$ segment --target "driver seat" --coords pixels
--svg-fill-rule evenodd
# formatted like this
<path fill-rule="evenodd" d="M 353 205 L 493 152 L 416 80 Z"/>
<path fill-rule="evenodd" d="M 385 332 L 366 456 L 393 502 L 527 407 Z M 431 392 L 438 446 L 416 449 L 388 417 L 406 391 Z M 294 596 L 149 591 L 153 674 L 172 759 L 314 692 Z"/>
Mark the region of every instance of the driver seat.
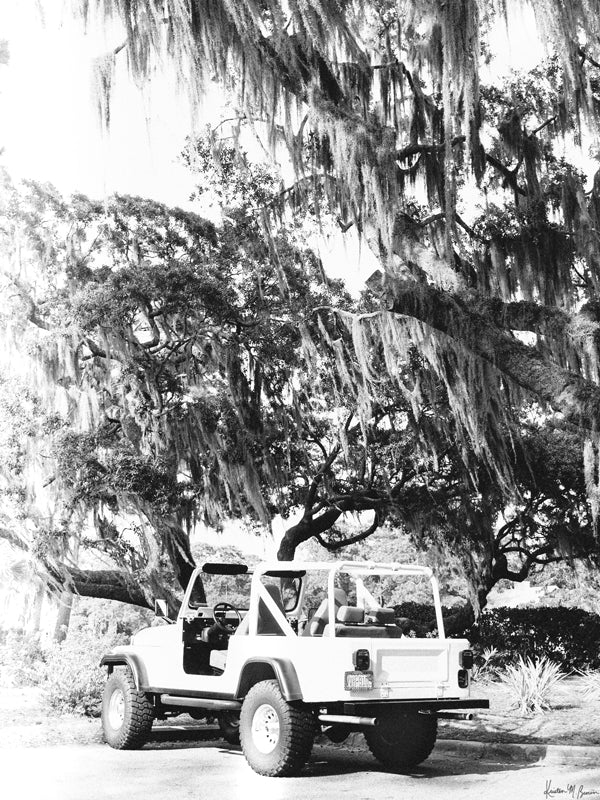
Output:
<path fill-rule="evenodd" d="M 257 635 L 282 635 L 283 631 L 262 599 L 259 601 Z M 227 650 L 213 650 L 210 654 L 209 664 L 220 671 L 224 671 L 227 659 Z M 264 586 L 275 602 L 277 606 L 285 617 L 285 611 L 280 590 L 277 586 L 268 584 Z M 249 626 L 250 615 L 247 612 L 242 621 L 238 627 L 234 635 L 247 635 Z"/>

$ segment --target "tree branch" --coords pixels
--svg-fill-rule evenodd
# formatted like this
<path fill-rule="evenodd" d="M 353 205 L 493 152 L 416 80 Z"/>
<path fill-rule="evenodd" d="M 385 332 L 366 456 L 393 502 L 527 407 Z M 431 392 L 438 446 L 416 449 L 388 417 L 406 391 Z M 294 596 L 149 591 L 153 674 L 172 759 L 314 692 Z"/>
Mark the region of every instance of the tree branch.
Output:
<path fill-rule="evenodd" d="M 445 147 L 445 143 L 439 143 L 441 144 L 427 143 L 420 144 L 416 143 L 408 145 L 396 152 L 396 160 L 405 160 L 414 155 L 431 153 L 444 151 Z M 459 144 L 463 144 L 467 139 L 464 135 L 454 137 L 451 141 L 451 146 L 453 147 Z"/>
<path fill-rule="evenodd" d="M 315 537 L 320 544 L 331 553 L 347 546 L 361 541 L 372 535 L 378 528 L 383 520 L 383 514 L 377 511 L 376 510 L 374 519 L 371 525 L 366 529 L 351 537 L 337 541 L 326 541 L 321 534 L 316 534 Z"/>
<path fill-rule="evenodd" d="M 518 183 L 516 170 L 511 170 L 490 154 L 487 152 L 485 157 L 488 164 L 498 171 L 504 176 L 514 192 L 523 196 L 527 196 L 527 193 Z"/>
<path fill-rule="evenodd" d="M 72 566 L 61 565 L 59 568 L 46 565 L 49 574 L 65 588 L 81 596 L 115 600 L 148 608 L 152 608 L 152 602 L 140 583 L 135 580 L 129 573 L 119 570 L 85 570 Z"/>
<path fill-rule="evenodd" d="M 455 339 L 474 354 L 489 362 L 513 382 L 532 393 L 556 410 L 577 421 L 585 427 L 591 429 L 600 422 L 600 387 L 576 374 L 548 361 L 532 348 L 525 345 L 498 327 L 485 316 L 474 311 L 457 296 L 442 291 L 423 283 L 417 284 L 411 281 L 389 282 L 387 307 L 390 312 L 414 318 Z"/>

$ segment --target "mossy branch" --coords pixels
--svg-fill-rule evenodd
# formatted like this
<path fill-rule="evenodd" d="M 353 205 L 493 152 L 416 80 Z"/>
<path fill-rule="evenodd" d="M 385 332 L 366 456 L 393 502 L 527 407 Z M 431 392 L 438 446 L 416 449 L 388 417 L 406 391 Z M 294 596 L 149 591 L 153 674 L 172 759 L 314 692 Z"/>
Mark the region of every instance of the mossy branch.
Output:
<path fill-rule="evenodd" d="M 398 281 L 388 284 L 387 308 L 390 312 L 414 318 L 458 341 L 465 348 L 491 364 L 513 382 L 531 393 L 568 418 L 591 430 L 600 423 L 600 387 L 580 376 L 549 361 L 533 348 L 522 343 L 505 330 L 499 329 L 489 318 L 465 303 L 462 298 L 424 284 L 419 284 L 409 281 Z"/>

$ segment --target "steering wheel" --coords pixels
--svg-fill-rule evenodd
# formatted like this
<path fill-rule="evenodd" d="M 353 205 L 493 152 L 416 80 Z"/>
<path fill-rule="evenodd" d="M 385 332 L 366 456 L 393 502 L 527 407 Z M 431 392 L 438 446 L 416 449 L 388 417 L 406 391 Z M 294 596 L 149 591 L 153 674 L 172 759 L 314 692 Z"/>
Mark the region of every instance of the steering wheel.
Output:
<path fill-rule="evenodd" d="M 215 604 L 213 608 L 213 612 L 215 623 L 220 629 L 229 635 L 233 635 L 235 633 L 237 626 L 225 622 L 225 616 L 228 611 L 233 611 L 237 616 L 240 624 L 242 621 L 242 617 L 240 611 L 234 606 L 226 602 L 222 601 Z"/>

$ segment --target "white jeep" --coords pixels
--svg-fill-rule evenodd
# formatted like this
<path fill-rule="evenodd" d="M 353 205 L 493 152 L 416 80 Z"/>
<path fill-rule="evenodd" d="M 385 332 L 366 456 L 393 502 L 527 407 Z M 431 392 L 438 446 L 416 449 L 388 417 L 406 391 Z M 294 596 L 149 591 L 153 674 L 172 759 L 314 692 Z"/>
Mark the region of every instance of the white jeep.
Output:
<path fill-rule="evenodd" d="M 341 741 L 353 730 L 362 730 L 373 755 L 390 769 L 407 770 L 427 758 L 435 744 L 438 715 L 457 713 L 456 709 L 488 708 L 488 700 L 471 699 L 469 671 L 474 660 L 466 640 L 445 638 L 437 581 L 427 567 L 365 562 L 293 562 L 262 563 L 251 571 L 243 564 L 206 564 L 194 572 L 175 623 L 145 629 L 133 636 L 131 645 L 117 647 L 101 658 L 110 673 L 103 696 L 102 719 L 105 740 L 119 750 L 141 746 L 147 740 L 154 720 L 185 712 L 197 718 L 217 717 L 224 737 L 231 743 L 240 743 L 247 761 L 257 773 L 272 776 L 295 775 L 309 758 L 315 735 L 323 730 L 332 741 Z M 437 630 L 422 638 L 403 628 L 390 605 L 404 584 L 412 594 L 426 581 L 435 611 Z"/>

